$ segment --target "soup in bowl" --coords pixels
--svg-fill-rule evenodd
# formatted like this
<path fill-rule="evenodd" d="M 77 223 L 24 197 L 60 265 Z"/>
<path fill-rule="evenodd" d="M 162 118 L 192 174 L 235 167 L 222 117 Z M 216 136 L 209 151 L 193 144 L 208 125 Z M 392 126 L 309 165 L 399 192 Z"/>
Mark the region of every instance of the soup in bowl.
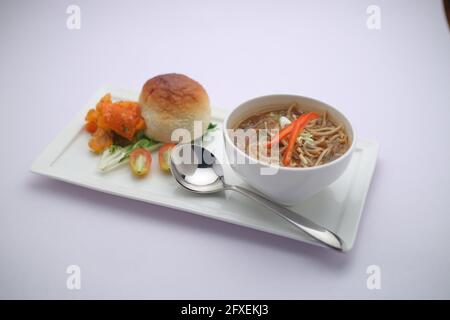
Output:
<path fill-rule="evenodd" d="M 234 171 L 247 183 L 274 201 L 286 205 L 293 205 L 302 201 L 322 190 L 342 175 L 351 159 L 355 143 L 355 136 L 352 126 L 345 116 L 338 110 L 324 103 L 314 99 L 295 95 L 271 95 L 252 99 L 240 105 L 231 112 L 225 120 L 224 135 L 226 152 L 230 164 Z"/>

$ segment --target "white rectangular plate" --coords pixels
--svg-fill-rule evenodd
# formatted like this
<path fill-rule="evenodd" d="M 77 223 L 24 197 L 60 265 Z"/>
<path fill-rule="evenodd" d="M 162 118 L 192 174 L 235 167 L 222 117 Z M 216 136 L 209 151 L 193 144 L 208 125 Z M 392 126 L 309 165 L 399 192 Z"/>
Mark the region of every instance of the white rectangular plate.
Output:
<path fill-rule="evenodd" d="M 87 147 L 89 136 L 83 129 L 84 118 L 88 109 L 94 107 L 99 99 L 108 92 L 112 93 L 113 99 L 122 100 L 137 100 L 137 93 L 105 87 L 97 92 L 79 114 L 47 147 L 32 165 L 32 172 L 99 191 L 169 207 L 236 224 L 310 243 L 317 244 L 290 224 L 256 203 L 232 192 L 209 195 L 197 195 L 182 189 L 170 175 L 162 173 L 158 167 L 158 161 L 153 161 L 151 172 L 145 179 L 135 179 L 127 168 L 119 168 L 104 175 L 97 170 L 99 156 L 92 154 Z M 358 140 L 354 154 L 346 171 L 338 180 L 316 195 L 291 209 L 338 234 L 347 243 L 347 250 L 351 249 L 355 240 L 362 211 L 374 170 L 378 151 L 378 143 L 365 140 Z M 218 129 L 208 135 L 205 144 L 225 164 L 221 126 L 225 114 L 223 110 L 213 109 L 212 121 L 218 124 Z M 230 183 L 245 185 L 234 173 L 226 163 L 224 167 L 226 180 Z"/>

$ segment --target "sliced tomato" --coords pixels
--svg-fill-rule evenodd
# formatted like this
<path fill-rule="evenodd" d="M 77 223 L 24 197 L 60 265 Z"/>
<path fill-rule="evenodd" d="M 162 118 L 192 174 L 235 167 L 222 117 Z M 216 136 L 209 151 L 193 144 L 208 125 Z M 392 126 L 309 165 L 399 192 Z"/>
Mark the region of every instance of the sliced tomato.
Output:
<path fill-rule="evenodd" d="M 144 148 L 138 148 L 134 150 L 133 150 L 130 155 L 130 166 L 133 173 L 138 176 L 144 176 L 149 172 L 152 160 L 152 156 L 150 151 Z"/>
<path fill-rule="evenodd" d="M 167 143 L 162 146 L 159 150 L 158 155 L 159 165 L 161 170 L 166 172 L 170 172 L 170 164 L 169 166 L 170 159 L 170 154 L 172 150 L 176 145 L 171 143 Z"/>

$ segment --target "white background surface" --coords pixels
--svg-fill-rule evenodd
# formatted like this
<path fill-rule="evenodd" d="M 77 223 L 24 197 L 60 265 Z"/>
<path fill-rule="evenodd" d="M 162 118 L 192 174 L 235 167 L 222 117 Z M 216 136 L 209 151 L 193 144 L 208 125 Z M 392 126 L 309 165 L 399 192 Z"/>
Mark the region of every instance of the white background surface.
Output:
<path fill-rule="evenodd" d="M 1 164 L 0 241 L 0 298 L 441 298 L 450 298 L 449 167 L 450 39 L 441 1 L 193 1 L 2 1 L 0 5 Z M 137 91 L 148 78 L 167 72 L 185 73 L 205 85 L 214 105 L 230 109 L 246 99 L 269 93 L 296 93 L 317 98 L 336 106 L 348 114 L 360 136 L 378 140 L 381 146 L 379 160 L 354 249 L 349 254 L 340 254 L 298 242 L 168 209 L 102 194 L 30 174 L 28 170 L 33 160 L 74 115 L 96 89 L 106 83 Z M 72 264 L 80 265 L 82 272 L 82 290 L 72 292 L 66 288 L 66 267 Z M 371 4 L 380 5 L 382 18 L 381 31 L 368 30 L 366 9 Z M 67 30 L 66 9 L 72 3 L 81 7 L 81 30 Z M 381 267 L 382 290 L 368 290 L 366 268 L 374 264 Z"/>

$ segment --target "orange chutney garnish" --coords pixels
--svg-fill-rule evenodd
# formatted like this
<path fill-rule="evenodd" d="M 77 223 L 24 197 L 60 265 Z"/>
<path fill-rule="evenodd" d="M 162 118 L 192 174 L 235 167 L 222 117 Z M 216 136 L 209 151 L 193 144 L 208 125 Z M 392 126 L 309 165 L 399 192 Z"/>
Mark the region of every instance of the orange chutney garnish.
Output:
<path fill-rule="evenodd" d="M 132 140 L 136 132 L 136 128 L 138 123 L 140 119 L 140 109 L 137 103 L 133 102 L 118 102 L 116 103 L 108 104 L 103 106 L 99 119 L 100 121 L 99 126 L 105 128 L 112 130 L 121 136 L 127 138 L 128 140 Z"/>
<path fill-rule="evenodd" d="M 113 135 L 111 131 L 131 141 L 134 137 L 137 131 L 145 129 L 145 123 L 142 117 L 138 103 L 130 101 L 124 101 L 112 102 L 111 94 L 108 93 L 98 102 L 95 109 L 90 109 L 86 116 L 86 123 L 85 127 L 88 132 L 93 133 L 93 135 L 89 143 L 90 148 L 95 152 L 101 152 L 113 144 Z"/>
<path fill-rule="evenodd" d="M 111 131 L 103 129 L 104 128 L 98 128 L 92 136 L 89 142 L 89 146 L 91 150 L 97 153 L 103 152 L 106 149 L 112 145 L 113 141 L 113 139 Z"/>

